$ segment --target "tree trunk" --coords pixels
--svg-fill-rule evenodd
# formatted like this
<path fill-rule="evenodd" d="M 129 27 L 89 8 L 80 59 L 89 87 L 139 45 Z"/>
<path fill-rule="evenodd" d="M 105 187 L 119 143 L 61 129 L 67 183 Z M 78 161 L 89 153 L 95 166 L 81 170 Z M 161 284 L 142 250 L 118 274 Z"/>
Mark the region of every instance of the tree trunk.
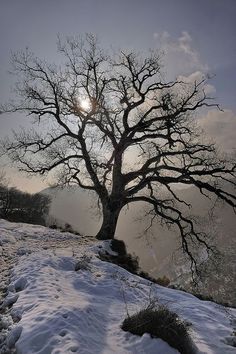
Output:
<path fill-rule="evenodd" d="M 96 236 L 97 239 L 101 240 L 114 239 L 117 223 L 120 211 L 120 208 L 116 208 L 114 211 L 114 208 L 110 208 L 107 206 L 103 206 L 103 221 L 100 229 L 97 235 Z"/>

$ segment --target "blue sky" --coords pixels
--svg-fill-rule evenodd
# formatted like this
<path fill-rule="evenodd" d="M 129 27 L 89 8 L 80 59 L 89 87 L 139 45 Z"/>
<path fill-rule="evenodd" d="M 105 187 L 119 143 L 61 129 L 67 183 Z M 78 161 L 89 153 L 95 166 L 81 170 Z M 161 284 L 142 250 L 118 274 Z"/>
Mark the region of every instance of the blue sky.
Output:
<path fill-rule="evenodd" d="M 216 114 L 216 120 L 223 119 L 225 123 L 224 136 L 221 141 L 227 140 L 227 134 L 231 134 L 231 138 L 233 142 L 232 130 L 236 131 L 236 39 L 236 0 L 230 0 L 121 0 L 39 0 L 9 0 L 1 2 L 0 25 L 0 40 L 1 44 L 0 59 L 0 102 L 8 99 L 14 82 L 12 77 L 8 74 L 10 53 L 28 47 L 34 51 L 39 57 L 52 61 L 57 60 L 56 51 L 56 43 L 57 35 L 76 35 L 91 32 L 97 34 L 104 47 L 125 48 L 135 49 L 142 52 L 150 48 L 162 48 L 166 53 L 166 74 L 172 78 L 179 74 L 189 75 L 198 72 L 208 73 L 214 76 L 211 82 L 213 88 L 212 93 L 225 111 L 225 115 Z M 11 128 L 25 123 L 21 118 L 7 117 L 0 115 L 0 136 L 8 134 Z M 220 131 L 212 127 L 212 114 L 210 128 L 219 135 Z M 206 131 L 208 124 L 208 116 L 205 120 Z"/>

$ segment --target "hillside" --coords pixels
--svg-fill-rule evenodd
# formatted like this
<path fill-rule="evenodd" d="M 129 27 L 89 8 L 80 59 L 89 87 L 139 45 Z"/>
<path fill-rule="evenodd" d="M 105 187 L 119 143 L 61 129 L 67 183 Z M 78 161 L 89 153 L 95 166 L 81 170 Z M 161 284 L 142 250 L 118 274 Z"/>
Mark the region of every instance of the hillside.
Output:
<path fill-rule="evenodd" d="M 1 330 L 0 341 L 0 353 L 6 353 L 13 352 L 14 346 L 17 354 L 80 353 L 126 354 L 130 353 L 163 354 L 173 354 L 178 352 L 161 339 L 152 338 L 147 333 L 140 337 L 124 331 L 120 327 L 127 314 L 131 315 L 156 300 L 159 305 L 164 304 L 172 311 L 176 312 L 181 319 L 191 323 L 191 336 L 196 353 L 219 354 L 228 354 L 235 353 L 235 349 L 231 345 L 235 339 L 232 335 L 236 321 L 236 310 L 217 305 L 211 302 L 204 302 L 187 293 L 162 287 L 130 273 L 124 269 L 114 264 L 102 261 L 99 257 L 99 253 L 104 252 L 111 253 L 109 242 L 98 242 L 93 239 L 65 233 L 39 226 L 24 224 L 18 224 L 0 220 L 1 270 L 6 270 L 7 265 L 12 265 L 10 283 L 6 284 L 9 279 L 1 273 L 1 288 L 7 287 L 7 292 L 3 297 L 3 303 L 1 307 L 0 326 Z"/>
<path fill-rule="evenodd" d="M 144 204 L 138 203 L 130 206 L 127 210 L 123 210 L 119 219 L 116 235 L 117 238 L 124 240 L 130 253 L 135 253 L 139 258 L 140 264 L 143 269 L 151 274 L 153 277 L 168 276 L 172 282 L 190 290 L 190 274 L 188 262 L 183 256 L 181 251 L 177 251 L 180 245 L 178 235 L 174 230 L 169 230 L 160 226 L 157 221 L 147 233 L 143 232 L 148 227 L 149 223 L 147 219 L 143 217 Z M 215 245 L 221 252 L 222 256 L 218 263 L 218 268 L 209 263 L 205 264 L 203 274 L 202 284 L 199 284 L 199 289 L 192 289 L 196 292 L 200 292 L 206 296 L 213 296 L 214 299 L 220 302 L 227 302 L 232 306 L 236 306 L 236 281 L 235 277 L 236 271 L 236 259 L 235 255 L 236 239 L 235 235 L 236 225 L 236 219 L 235 214 L 231 208 L 220 204 L 215 208 L 215 215 L 211 219 L 208 214 L 211 210 L 212 204 L 208 199 L 199 195 L 194 188 L 190 188 L 182 190 L 176 190 L 179 196 L 192 203 L 193 208 L 186 211 L 198 216 L 201 228 L 209 234 L 211 244 Z M 59 219 L 62 225 L 67 222 L 71 224 L 74 229 L 84 234 L 95 235 L 98 230 L 100 222 L 96 196 L 92 193 L 88 194 L 80 189 L 75 187 L 75 189 L 53 190 L 47 190 L 47 193 L 53 195 L 52 203 L 50 212 L 51 216 L 51 222 L 53 223 L 54 218 Z"/>

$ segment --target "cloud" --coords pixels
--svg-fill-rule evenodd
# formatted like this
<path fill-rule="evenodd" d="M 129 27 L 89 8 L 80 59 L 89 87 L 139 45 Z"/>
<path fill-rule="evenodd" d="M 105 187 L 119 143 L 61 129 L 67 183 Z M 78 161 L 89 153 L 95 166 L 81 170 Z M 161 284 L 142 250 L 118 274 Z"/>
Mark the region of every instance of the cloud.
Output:
<path fill-rule="evenodd" d="M 206 133 L 208 135 L 219 145 L 221 149 L 227 152 L 231 152 L 236 149 L 236 113 L 230 110 L 221 111 L 213 109 L 209 111 L 205 116 L 199 118 L 199 123 L 200 125 Z"/>
<path fill-rule="evenodd" d="M 188 32 L 184 31 L 183 31 L 181 36 L 178 39 L 179 49 L 180 49 L 185 53 L 192 57 L 193 61 L 198 64 L 199 62 L 199 56 L 198 54 L 191 46 L 192 39 Z"/>
<path fill-rule="evenodd" d="M 187 31 L 182 31 L 180 36 L 175 39 L 166 31 L 160 33 L 154 32 L 153 36 L 157 43 L 160 48 L 164 51 L 165 55 L 164 59 L 164 63 L 168 70 L 168 73 L 176 77 L 178 75 L 189 75 L 194 72 L 199 71 L 205 73 L 210 70 L 207 64 L 203 63 L 198 52 L 194 47 L 193 39 Z"/>
<path fill-rule="evenodd" d="M 182 81 L 188 83 L 192 83 L 194 84 L 195 82 L 198 83 L 202 81 L 202 80 L 206 80 L 206 75 L 200 71 L 196 71 L 187 76 L 181 75 L 180 75 L 176 78 L 180 81 Z M 212 85 L 208 83 L 205 83 L 204 88 L 204 90 L 205 94 L 211 96 L 211 94 L 215 93 L 216 91 L 215 87 Z"/>
<path fill-rule="evenodd" d="M 172 80 L 176 78 L 181 81 L 189 83 L 199 82 L 207 77 L 210 69 L 208 65 L 202 61 L 200 54 L 194 47 L 194 41 L 190 34 L 186 31 L 182 31 L 178 38 L 173 38 L 167 31 L 160 33 L 154 33 L 153 36 L 158 45 L 165 52 L 164 63 L 165 67 L 167 70 L 167 79 Z M 223 151 L 230 152 L 236 149 L 236 113 L 231 110 L 226 110 L 223 112 L 215 109 L 211 109 L 198 119 L 200 125 L 206 133 Z M 205 94 L 210 96 L 216 92 L 215 87 L 207 82 L 204 88 Z"/>

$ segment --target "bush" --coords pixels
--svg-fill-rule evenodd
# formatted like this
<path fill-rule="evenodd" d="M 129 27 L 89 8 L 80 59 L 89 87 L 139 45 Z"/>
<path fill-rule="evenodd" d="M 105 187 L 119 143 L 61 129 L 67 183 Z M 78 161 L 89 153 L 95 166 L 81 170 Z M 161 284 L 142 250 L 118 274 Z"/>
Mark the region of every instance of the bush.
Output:
<path fill-rule="evenodd" d="M 69 232 L 73 233 L 74 231 L 72 227 L 69 223 L 65 223 L 63 230 L 63 231 L 68 232 Z"/>
<path fill-rule="evenodd" d="M 58 225 L 56 220 L 55 222 L 49 225 L 48 227 L 52 229 L 55 229 L 61 232 L 69 232 L 74 234 L 78 236 L 82 236 L 79 232 L 74 230 L 72 226 L 68 223 L 67 223 L 63 226 Z"/>
<path fill-rule="evenodd" d="M 107 253 L 100 253 L 99 256 L 101 260 L 113 263 L 114 264 L 116 264 L 134 274 L 138 274 L 139 265 L 138 261 L 138 257 L 134 256 L 130 254 L 114 256 Z"/>
<path fill-rule="evenodd" d="M 177 314 L 171 311 L 165 306 L 160 306 L 156 307 L 150 306 L 140 311 L 132 316 L 127 317 L 124 321 L 121 327 L 124 331 L 127 331 L 133 334 L 142 336 L 145 333 L 149 333 L 153 337 L 160 338 L 165 341 L 171 346 L 176 349 L 182 354 L 194 354 L 195 352 L 194 347 L 189 334 L 189 324 L 183 321 L 179 318 Z"/>
<path fill-rule="evenodd" d="M 170 283 L 170 279 L 166 276 L 164 275 L 163 277 L 159 277 L 156 279 L 155 280 L 156 283 L 162 286 L 167 287 L 168 287 Z"/>
<path fill-rule="evenodd" d="M 75 271 L 84 270 L 91 270 L 90 264 L 89 264 L 91 260 L 91 257 L 86 255 L 83 255 L 80 260 L 78 260 L 75 266 Z"/>
<path fill-rule="evenodd" d="M 159 285 L 166 287 L 168 287 L 170 283 L 170 279 L 166 276 L 165 275 L 162 277 L 155 278 L 149 275 L 149 273 L 142 271 L 141 270 L 138 274 L 139 276 L 152 282 Z"/>
<path fill-rule="evenodd" d="M 157 279 L 151 276 L 146 272 L 140 270 L 139 264 L 139 260 L 138 256 L 132 255 L 128 253 L 127 252 L 125 243 L 121 240 L 120 240 L 115 239 L 111 240 L 111 250 L 117 253 L 117 255 L 113 256 L 106 252 L 105 254 L 100 252 L 100 256 L 99 254 L 101 260 L 110 262 L 116 264 L 132 273 L 137 275 L 152 282 L 166 287 L 170 284 L 170 280 L 169 278 L 165 276 L 157 278 Z"/>
<path fill-rule="evenodd" d="M 49 228 L 54 229 L 58 229 L 59 227 L 55 224 L 51 224 L 50 226 L 49 224 Z"/>
<path fill-rule="evenodd" d="M 111 247 L 112 251 L 117 252 L 119 256 L 122 256 L 127 255 L 126 245 L 125 245 L 124 241 L 115 239 L 112 239 L 111 242 Z"/>
<path fill-rule="evenodd" d="M 138 274 L 139 268 L 139 266 L 138 257 L 127 253 L 126 248 L 124 241 L 115 239 L 114 238 L 111 242 L 111 250 L 117 253 L 117 255 L 112 255 L 105 251 L 105 253 L 100 252 L 99 255 L 100 259 L 104 261 L 110 262 L 116 264 L 132 273 L 133 274 Z"/>

